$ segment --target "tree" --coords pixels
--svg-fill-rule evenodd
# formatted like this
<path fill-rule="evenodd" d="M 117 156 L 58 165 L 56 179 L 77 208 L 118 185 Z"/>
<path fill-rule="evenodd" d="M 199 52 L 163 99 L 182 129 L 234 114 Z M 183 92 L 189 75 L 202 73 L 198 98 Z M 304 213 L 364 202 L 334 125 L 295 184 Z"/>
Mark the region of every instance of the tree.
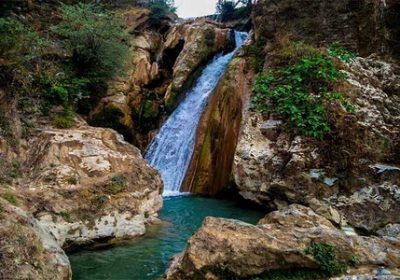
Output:
<path fill-rule="evenodd" d="M 150 0 L 149 4 L 149 8 L 151 12 L 150 19 L 153 25 L 154 24 L 158 24 L 160 20 L 165 18 L 171 13 L 175 13 L 176 11 L 174 0 Z"/>
<path fill-rule="evenodd" d="M 233 19 L 235 13 L 235 9 L 241 5 L 245 8 L 250 10 L 252 5 L 252 1 L 250 0 L 234 0 L 236 1 L 228 0 L 218 0 L 216 8 L 218 14 L 220 14 L 221 21 L 225 21 Z"/>

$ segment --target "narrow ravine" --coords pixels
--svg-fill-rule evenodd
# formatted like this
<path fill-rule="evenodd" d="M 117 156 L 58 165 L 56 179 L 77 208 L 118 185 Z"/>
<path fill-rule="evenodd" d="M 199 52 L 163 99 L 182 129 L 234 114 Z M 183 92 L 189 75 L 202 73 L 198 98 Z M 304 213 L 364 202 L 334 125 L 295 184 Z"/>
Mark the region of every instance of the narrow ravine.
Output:
<path fill-rule="evenodd" d="M 83 251 L 70 255 L 74 279 L 120 280 L 130 279 L 151 280 L 158 279 L 163 275 L 172 256 L 178 253 L 184 249 L 189 238 L 200 226 L 205 217 L 213 216 L 238 219 L 250 223 L 255 223 L 262 217 L 262 213 L 254 210 L 243 208 L 234 201 L 221 200 L 181 195 L 180 188 L 193 153 L 196 130 L 209 96 L 224 73 L 236 50 L 241 47 L 248 33 L 240 32 L 235 32 L 236 48 L 226 55 L 218 54 L 203 71 L 192 90 L 188 92 L 184 100 L 169 118 L 149 147 L 146 156 L 147 161 L 160 172 L 165 185 L 164 194 L 164 206 L 160 213 L 160 217 L 163 222 L 159 225 L 151 226 L 144 237 L 103 250 Z"/>
<path fill-rule="evenodd" d="M 193 151 L 195 139 L 195 135 L 199 120 L 206 104 L 209 96 L 225 71 L 236 50 L 241 47 L 244 41 L 247 37 L 247 33 L 241 32 L 235 32 L 236 49 L 225 55 L 219 54 L 213 60 L 203 71 L 195 86 L 188 92 L 184 100 L 172 114 L 163 126 L 149 147 L 145 157 L 152 167 L 159 171 L 164 183 L 164 196 L 175 195 L 180 194 L 180 188 L 190 162 Z"/>

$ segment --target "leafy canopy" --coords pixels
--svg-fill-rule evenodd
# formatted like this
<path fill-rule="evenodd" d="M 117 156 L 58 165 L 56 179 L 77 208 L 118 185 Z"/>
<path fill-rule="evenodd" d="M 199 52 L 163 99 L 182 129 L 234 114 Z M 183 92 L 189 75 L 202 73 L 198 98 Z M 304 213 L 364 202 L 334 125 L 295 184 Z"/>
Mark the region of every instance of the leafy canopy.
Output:
<path fill-rule="evenodd" d="M 41 39 L 39 35 L 33 30 L 29 28 L 14 18 L 6 17 L 8 18 L 0 18 L 0 85 L 6 85 L 10 86 L 12 83 L 16 83 L 21 90 L 21 86 L 30 82 L 27 79 L 27 74 L 30 70 L 32 61 L 41 56 L 42 52 L 46 45 L 45 41 Z"/>
<path fill-rule="evenodd" d="M 72 65 L 77 74 L 83 76 L 105 79 L 114 77 L 123 66 L 129 49 L 125 41 L 127 37 L 122 19 L 112 12 L 105 10 L 102 6 L 95 4 L 90 4 L 81 3 L 74 5 L 63 5 L 61 8 L 61 22 L 53 28 L 53 31 L 62 38 L 62 44 L 72 58 Z"/>
<path fill-rule="evenodd" d="M 150 20 L 153 24 L 157 24 L 159 20 L 165 18 L 168 14 L 177 12 L 176 11 L 176 9 L 175 5 L 174 0 L 150 0 L 149 4 L 149 8 L 151 12 L 150 16 Z"/>

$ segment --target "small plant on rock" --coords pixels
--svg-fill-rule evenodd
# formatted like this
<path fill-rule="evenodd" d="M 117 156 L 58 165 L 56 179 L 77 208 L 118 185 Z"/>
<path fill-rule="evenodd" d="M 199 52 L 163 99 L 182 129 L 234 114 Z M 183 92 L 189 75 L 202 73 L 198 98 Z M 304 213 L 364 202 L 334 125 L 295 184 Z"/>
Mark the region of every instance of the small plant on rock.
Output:
<path fill-rule="evenodd" d="M 349 63 L 353 61 L 356 57 L 356 55 L 343 47 L 340 42 L 333 42 L 328 48 L 328 54 L 334 57 L 338 58 L 343 61 L 347 63 Z"/>
<path fill-rule="evenodd" d="M 330 276 L 340 275 L 346 272 L 347 268 L 346 264 L 338 260 L 338 257 L 334 246 L 330 244 L 324 243 L 313 243 L 305 248 L 305 253 L 312 255 L 319 268 Z"/>
<path fill-rule="evenodd" d="M 346 76 L 337 68 L 333 60 L 328 55 L 318 52 L 314 49 L 301 47 L 285 48 L 286 52 L 292 53 L 300 56 L 293 59 L 288 65 L 265 74 L 257 79 L 254 88 L 255 93 L 252 97 L 252 109 L 264 113 L 270 111 L 271 108 L 283 118 L 288 120 L 289 127 L 296 133 L 317 138 L 322 138 L 327 133 L 331 131 L 331 126 L 327 119 L 327 106 L 333 103 L 339 102 L 349 112 L 353 112 L 354 110 L 349 101 L 340 93 L 334 91 L 334 84 L 345 79 Z M 300 51 L 304 49 L 304 55 Z"/>
<path fill-rule="evenodd" d="M 112 177 L 110 181 L 107 185 L 107 189 L 109 193 L 114 194 L 115 194 L 119 193 L 123 191 L 127 188 L 127 184 L 126 179 L 125 177 L 121 175 L 117 175 L 117 176 Z"/>
<path fill-rule="evenodd" d="M 15 206 L 18 206 L 19 204 L 18 200 L 14 193 L 11 192 L 11 191 L 7 191 L 1 195 L 1 197 L 10 203 Z"/>

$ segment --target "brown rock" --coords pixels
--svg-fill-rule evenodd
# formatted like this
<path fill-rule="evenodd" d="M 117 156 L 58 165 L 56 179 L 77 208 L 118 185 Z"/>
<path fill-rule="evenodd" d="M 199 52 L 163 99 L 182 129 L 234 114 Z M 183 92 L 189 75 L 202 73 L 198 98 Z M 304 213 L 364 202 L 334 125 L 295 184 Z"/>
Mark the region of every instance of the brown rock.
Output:
<path fill-rule="evenodd" d="M 21 167 L 24 173 L 16 192 L 27 208 L 33 213 L 43 227 L 50 231 L 61 245 L 78 242 L 86 243 L 99 238 L 130 237 L 144 234 L 146 224 L 156 219 L 158 210 L 162 207 L 162 184 L 159 174 L 154 170 L 143 160 L 139 150 L 133 146 L 123 141 L 122 137 L 110 129 L 95 128 L 84 125 L 77 128 L 68 130 L 48 129 L 42 130 L 40 134 L 29 143 L 30 148 L 26 160 Z"/>
<path fill-rule="evenodd" d="M 220 191 L 228 185 L 232 168 L 234 151 L 237 144 L 242 118 L 242 107 L 247 103 L 251 90 L 250 85 L 254 74 L 250 71 L 246 71 L 248 66 L 245 58 L 236 57 L 230 63 L 224 75 L 211 95 L 208 105 L 198 125 L 194 153 L 187 174 L 182 186 L 182 191 L 189 191 L 193 193 L 213 195 Z"/>
<path fill-rule="evenodd" d="M 312 243 L 320 243 L 333 245 L 340 261 L 346 263 L 350 261 L 354 255 L 358 260 L 357 268 L 384 266 L 397 273 L 400 262 L 399 240 L 388 240 L 371 237 L 349 236 L 337 229 L 326 219 L 316 214 L 309 208 L 298 205 L 292 205 L 287 208 L 271 213 L 261 220 L 258 226 L 248 224 L 233 220 L 208 217 L 199 231 L 189 240 L 187 249 L 175 258 L 167 273 L 166 279 L 201 279 L 208 272 L 214 273 L 215 279 L 224 279 L 225 275 L 230 275 L 234 278 L 249 278 L 258 276 L 268 271 L 276 269 L 295 269 L 304 268 L 314 269 L 319 268 L 313 257 L 305 252 L 305 248 Z"/>
<path fill-rule="evenodd" d="M 57 243 L 53 236 L 49 233 L 45 231 L 38 221 L 21 209 L 13 206 L 4 200 L 0 199 L 0 279 L 30 279 L 45 280 L 49 279 L 60 280 L 67 280 L 72 279 L 72 274 L 69 262 L 67 256 Z"/>

